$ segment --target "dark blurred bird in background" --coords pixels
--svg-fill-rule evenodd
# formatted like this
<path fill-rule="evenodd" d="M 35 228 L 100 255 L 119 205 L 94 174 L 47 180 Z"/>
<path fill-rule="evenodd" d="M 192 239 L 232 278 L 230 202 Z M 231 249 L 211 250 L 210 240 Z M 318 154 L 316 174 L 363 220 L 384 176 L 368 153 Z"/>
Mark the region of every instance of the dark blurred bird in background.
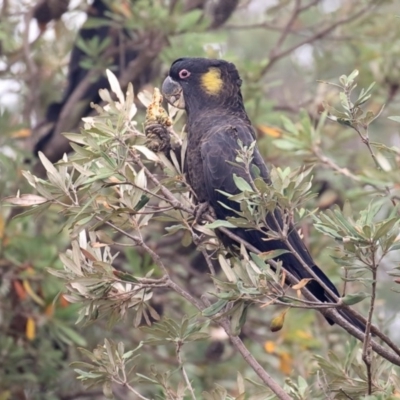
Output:
<path fill-rule="evenodd" d="M 67 84 L 60 102 L 51 103 L 47 109 L 44 124 L 50 127 L 37 143 L 34 149 L 35 155 L 40 151 L 44 152 L 51 161 L 57 161 L 67 149 L 59 149 L 54 145 L 53 140 L 60 133 L 76 127 L 82 117 L 86 116 L 91 112 L 90 102 L 99 103 L 101 99 L 98 93 L 99 89 L 109 87 L 105 72 L 106 67 L 111 68 L 118 78 L 128 64 L 137 57 L 138 52 L 134 47 L 134 33 L 130 33 L 119 24 L 113 23 L 112 18 L 113 13 L 125 18 L 129 17 L 131 4 L 128 0 L 95 0 L 87 11 L 88 19 L 79 31 L 74 45 L 72 49 L 68 69 Z M 101 50 L 96 59 L 90 60 L 90 42 L 95 42 L 96 46 Z M 84 87 L 72 102 L 70 102 L 72 95 L 83 82 Z M 140 85 L 140 80 L 148 81 L 148 77 L 141 75 L 139 80 L 132 82 L 136 87 Z M 63 115 L 62 127 L 58 126 Z M 65 113 L 65 107 L 68 107 L 67 113 Z"/>
<path fill-rule="evenodd" d="M 68 10 L 69 2 L 71 0 L 40 0 L 35 6 L 33 12 L 33 17 L 37 20 L 40 30 L 43 31 L 46 29 L 46 25 L 53 20 L 58 21 L 64 13 Z"/>
<path fill-rule="evenodd" d="M 241 79 L 235 66 L 231 63 L 222 60 L 198 58 L 183 58 L 175 61 L 170 68 L 169 75 L 163 83 L 162 90 L 168 102 L 176 107 L 186 110 L 188 139 L 185 170 L 188 180 L 196 195 L 198 203 L 207 203 L 212 206 L 218 219 L 235 216 L 234 212 L 221 205 L 223 203 L 234 210 L 240 211 L 240 203 L 228 199 L 222 192 L 236 195 L 240 192 L 233 179 L 234 173 L 249 183 L 250 179 L 245 169 L 233 164 L 240 149 L 239 140 L 246 146 L 250 146 L 255 140 L 255 132 L 244 107 L 241 91 Z M 283 241 L 275 239 L 266 241 L 267 233 L 249 229 L 235 228 L 234 233 L 255 247 L 261 252 L 267 252 L 282 248 L 288 252 L 278 257 L 286 270 L 300 280 L 313 278 Z M 326 275 L 314 262 L 296 229 L 292 226 L 288 236 L 289 243 L 314 273 L 336 296 L 340 297 L 336 288 Z M 305 287 L 321 302 L 336 302 L 332 297 L 315 279 L 311 279 Z M 266 183 L 270 184 L 269 172 L 257 148 L 255 146 L 252 163 L 260 170 L 260 176 Z M 277 208 L 273 214 L 268 213 L 265 224 L 273 230 L 279 231 L 278 226 L 283 227 L 282 216 Z M 364 329 L 363 324 L 349 315 L 343 310 L 339 310 L 342 316 L 359 329 Z M 235 246 L 235 241 L 222 235 L 223 244 L 232 250 Z M 333 320 L 327 319 L 333 325 Z"/>
<path fill-rule="evenodd" d="M 109 87 L 105 74 L 105 68 L 111 68 L 120 81 L 123 90 L 128 82 L 132 82 L 136 93 L 159 74 L 160 64 L 157 59 L 163 47 L 168 46 L 168 39 L 163 29 L 147 28 L 136 28 L 133 18 L 135 7 L 139 7 L 137 0 L 94 0 L 87 10 L 87 20 L 78 33 L 71 54 L 68 69 L 67 82 L 61 101 L 49 104 L 44 119 L 34 130 L 34 136 L 37 140 L 34 150 L 34 155 L 41 151 L 53 162 L 58 161 L 70 149 L 67 139 L 60 134 L 76 129 L 82 118 L 91 113 L 90 102 L 100 103 L 99 89 Z M 215 29 L 225 23 L 238 5 L 238 0 L 183 0 L 183 11 L 188 12 L 194 9 L 201 9 L 210 21 L 209 29 Z M 50 20 L 58 20 L 68 7 L 69 0 L 40 0 L 34 10 L 34 16 L 42 30 Z M 173 13 L 177 2 L 171 2 L 169 12 Z M 94 47 L 101 48 L 100 54 L 93 50 Z M 135 18 L 140 14 L 136 13 Z"/>

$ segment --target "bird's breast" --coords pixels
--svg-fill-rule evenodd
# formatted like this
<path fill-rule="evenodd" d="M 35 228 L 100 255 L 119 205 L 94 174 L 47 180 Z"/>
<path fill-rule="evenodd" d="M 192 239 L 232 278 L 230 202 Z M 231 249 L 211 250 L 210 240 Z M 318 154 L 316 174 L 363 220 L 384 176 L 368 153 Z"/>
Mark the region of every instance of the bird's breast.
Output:
<path fill-rule="evenodd" d="M 203 161 L 201 155 L 201 137 L 195 137 L 191 136 L 193 137 L 189 137 L 185 164 L 186 175 L 188 182 L 195 193 L 197 198 L 197 201 L 201 203 L 208 201 L 207 194 L 204 177 Z"/>

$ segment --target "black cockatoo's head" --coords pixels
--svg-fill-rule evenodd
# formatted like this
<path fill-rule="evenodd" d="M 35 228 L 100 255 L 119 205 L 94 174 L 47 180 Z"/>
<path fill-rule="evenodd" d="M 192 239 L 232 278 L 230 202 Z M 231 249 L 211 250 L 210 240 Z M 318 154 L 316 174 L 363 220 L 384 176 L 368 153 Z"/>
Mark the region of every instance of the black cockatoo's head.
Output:
<path fill-rule="evenodd" d="M 162 86 L 162 91 L 165 97 L 170 104 L 178 108 L 185 109 L 189 115 L 193 112 L 203 109 L 210 109 L 221 106 L 232 111 L 239 109 L 243 109 L 242 97 L 240 92 L 241 80 L 235 65 L 227 61 L 215 59 L 197 58 L 180 58 L 172 63 L 169 73 Z"/>

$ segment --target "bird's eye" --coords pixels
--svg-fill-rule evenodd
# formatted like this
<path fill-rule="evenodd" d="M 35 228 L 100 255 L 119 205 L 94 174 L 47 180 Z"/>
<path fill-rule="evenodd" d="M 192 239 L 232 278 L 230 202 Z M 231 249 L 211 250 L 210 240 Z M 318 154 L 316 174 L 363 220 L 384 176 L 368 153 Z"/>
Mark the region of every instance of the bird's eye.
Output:
<path fill-rule="evenodd" d="M 184 69 L 183 69 L 179 72 L 179 76 L 181 79 L 185 79 L 189 77 L 190 76 L 190 72 L 188 70 Z"/>

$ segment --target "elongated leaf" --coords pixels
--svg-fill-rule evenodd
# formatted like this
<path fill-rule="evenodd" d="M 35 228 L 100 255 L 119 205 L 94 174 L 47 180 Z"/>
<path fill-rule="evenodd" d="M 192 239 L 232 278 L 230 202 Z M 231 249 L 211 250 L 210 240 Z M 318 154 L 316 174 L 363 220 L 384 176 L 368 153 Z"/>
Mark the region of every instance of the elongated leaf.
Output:
<path fill-rule="evenodd" d="M 226 259 L 224 258 L 222 254 L 221 253 L 218 257 L 218 260 L 221 267 L 226 276 L 230 282 L 236 282 L 237 280 L 237 278 L 231 267 L 228 263 Z"/>
<path fill-rule="evenodd" d="M 313 278 L 303 278 L 296 284 L 292 286 L 292 289 L 297 290 L 299 290 L 305 287 L 309 281 L 313 280 Z"/>
<path fill-rule="evenodd" d="M 205 317 L 211 317 L 213 316 L 223 309 L 229 301 L 228 300 L 220 299 L 218 301 L 213 304 L 202 311 L 202 315 Z"/>
<path fill-rule="evenodd" d="M 235 228 L 237 227 L 230 222 L 225 220 L 217 220 L 209 224 L 206 224 L 205 227 L 209 229 L 214 229 L 222 227 L 231 228 Z"/>
<path fill-rule="evenodd" d="M 246 303 L 242 301 L 235 311 L 232 313 L 231 318 L 231 328 L 232 334 L 236 336 L 240 334 L 242 328 L 246 320 L 247 308 L 247 307 Z"/>
<path fill-rule="evenodd" d="M 111 89 L 116 95 L 120 103 L 123 104 L 125 103 L 125 99 L 119 83 L 118 79 L 115 75 L 111 70 L 107 69 L 106 72 L 107 76 Z"/>
<path fill-rule="evenodd" d="M 54 175 L 55 176 L 59 176 L 59 174 L 55 167 L 54 166 L 41 151 L 40 153 L 39 151 L 38 155 L 46 171 Z"/>
<path fill-rule="evenodd" d="M 364 300 L 365 298 L 370 297 L 370 294 L 363 292 L 359 292 L 354 294 L 349 294 L 342 298 L 343 303 L 347 305 L 353 305 L 358 303 Z"/>
<path fill-rule="evenodd" d="M 25 194 L 15 197 L 7 197 L 2 200 L 6 203 L 25 207 L 30 206 L 42 204 L 47 202 L 48 200 L 44 197 L 32 194 Z"/>
<path fill-rule="evenodd" d="M 236 187 L 243 192 L 247 191 L 248 192 L 253 192 L 253 190 L 249 183 L 243 178 L 235 174 L 234 173 L 233 177 Z"/>
<path fill-rule="evenodd" d="M 291 251 L 284 249 L 278 249 L 270 251 L 267 252 L 259 253 L 258 256 L 259 257 L 264 261 L 276 258 L 283 254 L 289 253 Z"/>
<path fill-rule="evenodd" d="M 374 240 L 377 240 L 381 238 L 391 231 L 399 221 L 398 217 L 394 217 L 394 218 L 388 220 L 381 224 L 376 233 L 375 232 Z"/>

